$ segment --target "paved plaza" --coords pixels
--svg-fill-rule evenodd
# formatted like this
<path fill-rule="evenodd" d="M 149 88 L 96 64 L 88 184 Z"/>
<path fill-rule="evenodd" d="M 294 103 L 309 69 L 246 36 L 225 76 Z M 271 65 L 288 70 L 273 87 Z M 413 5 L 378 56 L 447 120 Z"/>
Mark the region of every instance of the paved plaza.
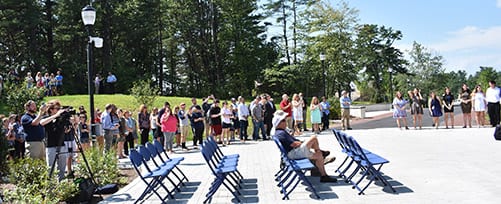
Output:
<path fill-rule="evenodd" d="M 292 194 L 289 201 L 281 201 L 281 195 L 274 179 L 274 174 L 279 168 L 279 151 L 273 141 L 249 141 L 242 144 L 238 142 L 220 149 L 226 154 L 239 153 L 240 157 L 238 168 L 245 178 L 241 198 L 244 203 L 429 203 L 501 203 L 499 192 L 501 181 L 501 142 L 495 141 L 493 137 L 494 128 L 474 128 L 436 129 L 427 126 L 421 130 L 401 130 L 397 128 L 383 128 L 367 130 L 355 130 L 347 131 L 348 135 L 355 137 L 361 146 L 388 159 L 390 163 L 383 166 L 382 171 L 390 180 L 397 192 L 393 193 L 380 185 L 372 185 L 365 191 L 365 195 L 358 195 L 356 190 L 341 180 L 336 183 L 319 183 L 319 177 L 308 177 L 318 189 L 321 199 L 316 199 L 301 183 Z M 210 183 L 214 178 L 198 150 L 193 150 L 188 153 L 179 153 L 172 155 L 186 157 L 180 167 L 187 175 L 190 181 L 181 191 L 175 194 L 175 200 L 170 200 L 169 203 L 202 203 L 208 190 Z M 134 203 L 144 188 L 144 183 L 138 179 L 107 199 L 102 203 Z M 335 162 L 326 166 L 328 173 L 335 175 L 334 171 L 346 156 L 341 153 L 338 143 L 331 132 L 324 131 L 319 135 L 320 147 L 329 151 L 338 158 Z M 213 198 L 212 203 L 229 203 L 236 202 L 228 190 L 222 186 Z M 153 194 L 141 203 L 159 203 L 159 199 Z M 300 137 L 304 139 L 311 133 Z"/>

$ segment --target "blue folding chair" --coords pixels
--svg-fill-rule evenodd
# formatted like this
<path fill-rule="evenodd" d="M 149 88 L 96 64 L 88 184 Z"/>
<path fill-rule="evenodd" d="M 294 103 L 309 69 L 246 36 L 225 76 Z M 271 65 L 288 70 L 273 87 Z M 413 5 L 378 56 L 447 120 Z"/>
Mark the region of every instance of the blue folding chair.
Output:
<path fill-rule="evenodd" d="M 215 159 L 217 163 L 223 162 L 223 163 L 227 160 L 238 160 L 240 156 L 239 154 L 234 154 L 226 155 L 222 152 L 217 143 L 212 137 L 208 137 L 207 141 L 206 139 L 208 146 L 209 144 L 209 148 L 212 148 L 215 154 L 213 155 L 215 156 L 214 159 Z M 241 173 L 240 173 L 237 168 L 236 175 L 241 179 L 243 179 L 243 177 Z"/>
<path fill-rule="evenodd" d="M 308 179 L 305 175 L 305 171 L 315 168 L 315 167 L 308 158 L 301 159 L 295 160 L 288 157 L 285 149 L 282 145 L 278 138 L 274 136 L 273 139 L 280 151 L 281 157 L 285 164 L 284 169 L 280 169 L 276 179 L 278 182 L 278 184 L 281 188 L 280 192 L 284 194 L 281 200 L 289 199 L 289 196 L 296 187 L 302 181 L 309 187 L 317 198 L 320 198 L 316 190 Z"/>
<path fill-rule="evenodd" d="M 206 195 L 206 200 L 205 198 L 204 203 L 210 202 L 212 200 L 212 196 L 216 193 L 220 186 L 223 185 L 229 190 L 237 201 L 241 202 L 238 196 L 242 194 L 238 191 L 239 183 L 234 184 L 230 179 L 226 179 L 237 172 L 237 166 L 238 160 L 232 159 L 224 159 L 218 163 L 214 158 L 216 153 L 216 149 L 209 144 L 209 141 L 204 141 L 201 147 L 201 152 L 205 160 L 211 171 L 215 177 L 214 181 L 211 184 L 209 191 Z"/>
<path fill-rule="evenodd" d="M 175 163 L 176 165 L 174 168 L 181 174 L 182 178 L 182 180 L 186 180 L 186 182 L 190 182 L 189 181 L 185 174 L 181 170 L 178 166 L 179 163 L 184 160 L 184 157 L 169 158 L 167 154 L 161 145 L 157 140 L 154 141 L 156 141 L 158 145 L 152 144 L 148 142 L 146 143 L 146 147 L 152 154 L 153 161 L 155 161 L 154 158 L 158 157 L 162 163 L 165 163 L 171 161 Z M 163 151 L 165 155 L 167 155 L 166 159 L 163 158 L 161 154 L 162 154 Z M 173 173 L 178 179 L 180 178 L 177 174 L 177 173 L 173 171 Z"/>
<path fill-rule="evenodd" d="M 144 165 L 150 169 L 163 169 L 168 170 L 168 174 L 165 178 L 174 186 L 175 190 L 179 192 L 180 190 L 180 186 L 183 184 L 181 179 L 176 175 L 177 178 L 179 182 L 175 182 L 169 177 L 168 176 L 169 172 L 170 174 L 174 168 L 178 163 L 179 162 L 173 161 L 169 161 L 165 163 L 161 164 L 156 163 L 152 156 L 151 152 L 144 146 L 143 147 L 142 145 L 138 147 L 138 150 L 142 157 L 143 157 Z M 155 167 L 148 166 L 148 161 L 152 161 L 155 166 Z"/>
<path fill-rule="evenodd" d="M 146 184 L 146 188 L 140 196 L 135 202 L 136 203 L 144 198 L 148 194 L 152 192 L 164 203 L 169 197 L 174 199 L 172 193 L 174 190 L 170 191 L 162 182 L 167 176 L 170 171 L 166 168 L 152 170 L 145 164 L 146 173 L 141 172 L 141 167 L 145 162 L 143 158 L 140 153 L 133 149 L 131 149 L 129 153 L 129 158 L 141 180 Z M 163 197 L 156 191 L 161 187 L 167 192 L 167 196 Z"/>
<path fill-rule="evenodd" d="M 357 182 L 350 182 L 353 184 L 353 188 L 355 188 L 359 191 L 359 195 L 363 194 L 363 193 L 367 188 L 375 179 L 379 179 L 383 184 L 385 186 L 389 186 L 392 192 L 396 192 L 392 186 L 382 175 L 380 170 L 384 164 L 389 163 L 389 161 L 382 157 L 376 154 L 372 153 L 366 153 L 366 152 L 353 137 L 348 137 L 348 144 L 359 161 L 358 163 L 360 167 L 364 169 L 363 175 L 361 177 Z M 369 181 L 363 189 L 358 186 L 365 177 L 369 177 Z"/>

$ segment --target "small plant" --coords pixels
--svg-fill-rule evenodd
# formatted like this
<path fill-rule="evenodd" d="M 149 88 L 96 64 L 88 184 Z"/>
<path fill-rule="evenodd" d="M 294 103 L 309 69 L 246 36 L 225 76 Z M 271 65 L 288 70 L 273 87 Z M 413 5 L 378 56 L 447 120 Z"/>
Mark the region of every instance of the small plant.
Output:
<path fill-rule="evenodd" d="M 5 190 L 4 193 L 6 201 L 16 203 L 58 203 L 69 199 L 75 196 L 78 191 L 77 185 L 71 180 L 58 181 L 56 177 L 57 176 L 49 177 L 48 173 L 50 169 L 43 160 L 26 158 L 13 161 L 9 161 L 9 179 L 15 186 L 14 190 Z"/>
<path fill-rule="evenodd" d="M 131 95 L 135 96 L 134 97 L 136 105 L 144 104 L 148 107 L 152 106 L 155 100 L 159 93 L 158 89 L 152 86 L 151 87 L 152 82 L 149 78 L 148 80 L 140 80 L 133 82 L 133 86 L 130 90 Z"/>
<path fill-rule="evenodd" d="M 107 184 L 116 183 L 120 183 L 120 180 L 118 166 L 118 160 L 114 151 L 109 151 L 103 154 L 103 150 L 97 147 L 92 147 L 85 151 L 85 155 L 90 167 L 93 174 L 95 180 L 98 186 Z M 89 178 L 88 170 L 86 164 L 80 156 L 80 161 L 75 167 L 75 174 L 79 177 Z"/>

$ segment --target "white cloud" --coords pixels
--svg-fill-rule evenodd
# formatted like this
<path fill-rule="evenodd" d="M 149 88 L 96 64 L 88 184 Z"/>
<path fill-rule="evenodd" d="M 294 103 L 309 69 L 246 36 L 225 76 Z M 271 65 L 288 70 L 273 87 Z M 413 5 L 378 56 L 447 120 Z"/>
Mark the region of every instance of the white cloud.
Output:
<path fill-rule="evenodd" d="M 496 6 L 499 8 L 501 8 L 501 0 L 497 0 L 497 2 Z"/>
<path fill-rule="evenodd" d="M 473 26 L 467 26 L 456 31 L 450 32 L 447 35 L 441 42 L 428 44 L 422 44 L 437 54 L 444 57 L 445 64 L 445 68 L 449 71 L 466 70 L 469 74 L 473 74 L 479 70 L 479 66 L 489 66 L 500 69 L 501 65 L 501 37 L 501 26 L 495 26 L 487 28 L 480 28 Z M 498 0 L 498 4 L 500 4 L 501 0 Z"/>
<path fill-rule="evenodd" d="M 472 26 L 467 26 L 457 31 L 449 32 L 450 37 L 442 42 L 430 45 L 430 48 L 442 52 L 477 49 L 501 47 L 501 38 L 498 37 L 501 36 L 501 26 L 496 26 L 485 29 L 480 28 Z"/>

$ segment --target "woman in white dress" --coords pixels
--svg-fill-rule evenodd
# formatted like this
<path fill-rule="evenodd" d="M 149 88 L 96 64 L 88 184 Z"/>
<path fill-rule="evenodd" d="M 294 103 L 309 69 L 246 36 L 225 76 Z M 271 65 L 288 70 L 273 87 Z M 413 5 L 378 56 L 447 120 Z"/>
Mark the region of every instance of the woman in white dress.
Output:
<path fill-rule="evenodd" d="M 293 97 L 292 104 L 293 108 L 292 108 L 294 123 L 294 133 L 296 133 L 292 135 L 301 135 L 301 128 L 300 128 L 303 122 L 303 109 L 304 103 L 300 98 L 298 94 L 294 94 Z"/>
<path fill-rule="evenodd" d="M 476 120 L 478 127 L 483 126 L 484 126 L 485 122 L 485 118 L 486 104 L 487 104 L 484 93 L 483 94 L 482 87 L 479 85 L 478 84 L 475 88 L 474 92 L 472 94 L 472 101 L 473 111 L 475 112 Z"/>

